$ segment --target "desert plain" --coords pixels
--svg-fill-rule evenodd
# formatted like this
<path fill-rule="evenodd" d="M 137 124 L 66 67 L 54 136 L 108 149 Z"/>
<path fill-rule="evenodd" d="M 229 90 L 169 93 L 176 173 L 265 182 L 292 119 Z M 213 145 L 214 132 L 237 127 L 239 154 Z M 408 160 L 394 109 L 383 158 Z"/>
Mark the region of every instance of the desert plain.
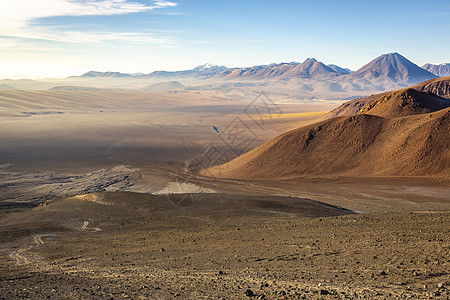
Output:
<path fill-rule="evenodd" d="M 1 90 L 0 95 L 0 159 L 0 298 L 69 299 L 379 299 L 447 299 L 450 295 L 450 214 L 449 181 L 447 177 L 367 176 L 307 176 L 277 180 L 266 178 L 234 178 L 220 175 L 221 165 L 287 131 L 322 120 L 326 113 L 344 102 L 339 100 L 289 101 L 284 97 L 253 92 L 190 91 L 162 92 L 130 91 L 71 91 Z"/>

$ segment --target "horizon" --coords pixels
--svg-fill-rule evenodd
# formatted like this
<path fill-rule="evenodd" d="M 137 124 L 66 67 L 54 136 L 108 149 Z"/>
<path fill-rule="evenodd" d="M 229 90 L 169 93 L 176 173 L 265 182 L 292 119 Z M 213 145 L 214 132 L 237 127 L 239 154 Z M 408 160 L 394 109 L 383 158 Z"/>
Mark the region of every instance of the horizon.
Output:
<path fill-rule="evenodd" d="M 49 79 L 62 79 L 72 77 L 79 77 L 86 74 L 90 72 L 107 73 L 114 73 L 127 74 L 133 76 L 136 74 L 148 75 L 154 72 L 164 71 L 173 72 L 191 70 L 195 68 L 204 66 L 209 65 L 216 67 L 224 67 L 229 69 L 242 68 L 249 68 L 257 66 L 266 66 L 274 64 L 289 64 L 294 63 L 299 64 L 303 63 L 295 60 L 288 62 L 286 61 L 267 64 L 263 64 L 247 66 L 242 66 L 238 67 L 234 66 L 228 66 L 218 65 L 211 63 L 207 62 L 196 66 L 189 69 L 167 70 L 155 70 L 148 73 L 142 72 L 123 72 L 115 70 L 88 70 L 80 74 L 74 74 L 66 76 L 58 77 L 49 77 L 44 75 L 40 76 L 38 75 L 32 76 L 22 75 L 4 76 L 0 76 L 0 80 L 23 80 L 28 79 L 32 80 Z M 331 63 L 327 63 L 319 60 L 313 57 L 309 57 L 303 60 L 304 61 L 309 59 L 313 59 L 324 64 L 328 66 L 337 64 Z M 357 69 L 351 69 L 344 66 L 336 65 L 342 68 L 346 68 L 352 72 L 356 71 L 368 64 L 370 62 L 367 62 Z M 374 57 L 371 61 L 384 55 L 395 54 L 403 55 L 397 52 L 387 53 L 381 54 L 375 58 Z M 445 65 L 449 63 L 447 63 L 434 64 L 437 65 Z M 420 68 L 424 65 L 417 64 Z M 415 63 L 414 61 L 411 62 Z"/>
<path fill-rule="evenodd" d="M 450 62 L 447 49 L 450 44 L 445 29 L 450 27 L 450 3 L 442 1 L 432 1 L 425 9 L 420 1 L 410 1 L 407 5 L 385 1 L 374 3 L 361 3 L 352 0 L 344 3 L 329 1 L 314 3 L 287 1 L 280 3 L 261 3 L 254 0 L 221 2 L 215 1 L 204 3 L 197 0 L 184 1 L 102 0 L 87 1 L 45 0 L 38 2 L 27 0 L 18 0 L 13 3 L 4 4 L 0 13 L 0 54 L 1 78 L 62 78 L 95 70 L 101 72 L 111 71 L 125 73 L 149 73 L 160 70 L 170 71 L 187 70 L 207 62 L 232 68 L 295 61 L 313 57 L 324 63 L 356 70 L 383 53 L 398 52 L 420 66 L 427 63 L 438 64 Z M 433 43 L 413 43 L 416 36 L 426 36 L 428 41 L 438 41 L 440 48 Z"/>

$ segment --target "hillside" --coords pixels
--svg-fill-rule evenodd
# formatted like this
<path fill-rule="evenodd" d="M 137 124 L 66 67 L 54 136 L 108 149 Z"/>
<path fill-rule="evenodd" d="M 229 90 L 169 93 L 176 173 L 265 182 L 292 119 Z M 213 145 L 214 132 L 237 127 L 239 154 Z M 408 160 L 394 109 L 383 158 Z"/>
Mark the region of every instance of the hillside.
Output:
<path fill-rule="evenodd" d="M 349 117 L 341 117 L 328 120 L 288 132 L 223 165 L 209 169 L 207 173 L 222 178 L 245 179 L 282 179 L 317 176 L 343 176 L 358 177 L 397 176 L 416 177 L 427 176 L 450 179 L 450 149 L 449 144 L 450 126 L 450 108 L 435 113 L 397 118 L 392 119 L 362 114 Z"/>
<path fill-rule="evenodd" d="M 450 180 L 450 100 L 433 94 L 431 92 L 450 98 L 449 87 L 450 78 L 440 78 L 425 82 L 410 88 L 349 101 L 328 114 L 326 120 L 288 132 L 223 165 L 209 169 L 208 173 L 218 177 L 240 179 L 256 178 L 281 179 L 301 177 L 330 176 L 371 177 L 386 176 L 418 177 L 429 176 Z"/>
<path fill-rule="evenodd" d="M 380 97 L 376 100 L 365 105 L 356 113 L 361 114 L 366 114 L 392 118 L 393 117 L 397 117 L 421 114 L 433 112 L 449 107 L 450 107 L 450 101 L 430 93 L 421 92 L 411 88 L 401 90 L 387 94 L 387 95 Z"/>
<path fill-rule="evenodd" d="M 446 77 L 442 78 L 438 78 L 427 81 L 412 87 L 413 88 L 419 91 L 431 93 L 440 97 L 450 99 L 450 77 Z"/>
<path fill-rule="evenodd" d="M 322 119 L 328 119 L 341 116 L 349 116 L 353 115 L 357 113 L 366 105 L 381 98 L 389 95 L 391 98 L 399 95 L 398 91 L 394 91 L 389 93 L 389 92 L 377 94 L 372 95 L 367 97 L 355 99 L 350 101 L 348 101 L 326 114 Z M 450 77 L 446 77 L 444 78 L 437 78 L 429 80 L 411 87 L 412 89 L 441 97 L 442 98 L 450 99 Z"/>
<path fill-rule="evenodd" d="M 389 94 L 387 91 L 386 93 L 376 94 L 367 97 L 359 98 L 352 100 L 346 102 L 334 109 L 327 113 L 322 119 L 328 119 L 336 117 L 346 116 L 350 116 L 354 115 L 360 111 L 365 105 L 374 101 L 385 95 Z"/>

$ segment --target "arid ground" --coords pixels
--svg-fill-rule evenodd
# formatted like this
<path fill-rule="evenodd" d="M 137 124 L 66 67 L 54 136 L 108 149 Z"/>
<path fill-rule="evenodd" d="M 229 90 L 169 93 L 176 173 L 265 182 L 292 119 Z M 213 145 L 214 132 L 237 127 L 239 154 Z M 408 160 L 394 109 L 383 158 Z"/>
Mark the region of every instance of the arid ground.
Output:
<path fill-rule="evenodd" d="M 262 106 L 257 94 L 227 96 L 219 94 L 90 91 L 86 92 L 52 91 L 10 91 L 1 93 L 0 104 L 1 125 L 0 170 L 0 299 L 34 298 L 67 299 L 177 299 L 448 299 L 450 295 L 450 197 L 448 180 L 394 177 L 359 178 L 355 177 L 314 177 L 283 181 L 263 180 L 219 179 L 197 174 L 197 169 L 223 163 L 284 132 L 312 122 L 341 103 L 330 101 L 290 103 L 276 99 L 277 105 Z"/>

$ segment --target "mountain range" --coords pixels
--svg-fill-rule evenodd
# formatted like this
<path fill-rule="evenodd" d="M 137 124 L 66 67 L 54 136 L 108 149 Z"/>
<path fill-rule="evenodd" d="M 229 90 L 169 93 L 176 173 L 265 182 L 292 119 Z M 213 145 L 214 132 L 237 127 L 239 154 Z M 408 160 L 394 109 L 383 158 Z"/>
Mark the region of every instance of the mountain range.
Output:
<path fill-rule="evenodd" d="M 144 91 L 171 91 L 173 86 L 174 91 L 181 92 L 214 90 L 218 92 L 229 93 L 247 93 L 251 94 L 264 92 L 270 94 L 291 99 L 308 99 L 349 100 L 369 95 L 370 93 L 390 91 L 407 87 L 431 79 L 437 78 L 436 74 L 445 74 L 445 65 L 441 65 L 437 71 L 427 65 L 431 72 L 420 67 L 398 53 L 390 53 L 379 56 L 355 72 L 340 66 L 332 64 L 325 64 L 311 57 L 301 62 L 280 63 L 240 68 L 231 68 L 209 64 L 201 65 L 189 70 L 177 71 L 157 71 L 147 74 L 138 73 L 102 72 L 90 71 L 80 76 L 75 76 L 59 79 L 25 80 L 0 80 L 0 87 L 7 88 L 43 90 L 50 89 L 92 90 L 97 89 L 128 89 Z"/>
<path fill-rule="evenodd" d="M 194 79 L 249 80 L 268 80 L 272 79 L 285 80 L 302 78 L 324 80 L 340 77 L 347 80 L 362 80 L 374 82 L 382 82 L 386 80 L 405 85 L 415 84 L 430 79 L 447 74 L 450 70 L 450 64 L 437 66 L 428 64 L 422 68 L 412 62 L 398 53 L 390 53 L 379 56 L 355 72 L 351 72 L 350 70 L 333 64 L 327 65 L 313 58 L 309 58 L 301 63 L 295 62 L 252 66 L 254 67 L 236 68 L 228 68 L 224 66 L 217 66 L 210 64 L 201 65 L 191 70 L 177 71 L 156 71 L 149 74 L 139 75 L 134 76 L 127 74 L 116 72 L 99 72 L 91 71 L 84 74 L 80 77 L 89 78 L 101 78 L 122 77 L 172 79 L 194 78 Z"/>
<path fill-rule="evenodd" d="M 437 65 L 431 64 L 429 63 L 422 66 L 422 68 L 439 77 L 443 77 L 450 76 L 450 63 L 443 64 Z"/>

